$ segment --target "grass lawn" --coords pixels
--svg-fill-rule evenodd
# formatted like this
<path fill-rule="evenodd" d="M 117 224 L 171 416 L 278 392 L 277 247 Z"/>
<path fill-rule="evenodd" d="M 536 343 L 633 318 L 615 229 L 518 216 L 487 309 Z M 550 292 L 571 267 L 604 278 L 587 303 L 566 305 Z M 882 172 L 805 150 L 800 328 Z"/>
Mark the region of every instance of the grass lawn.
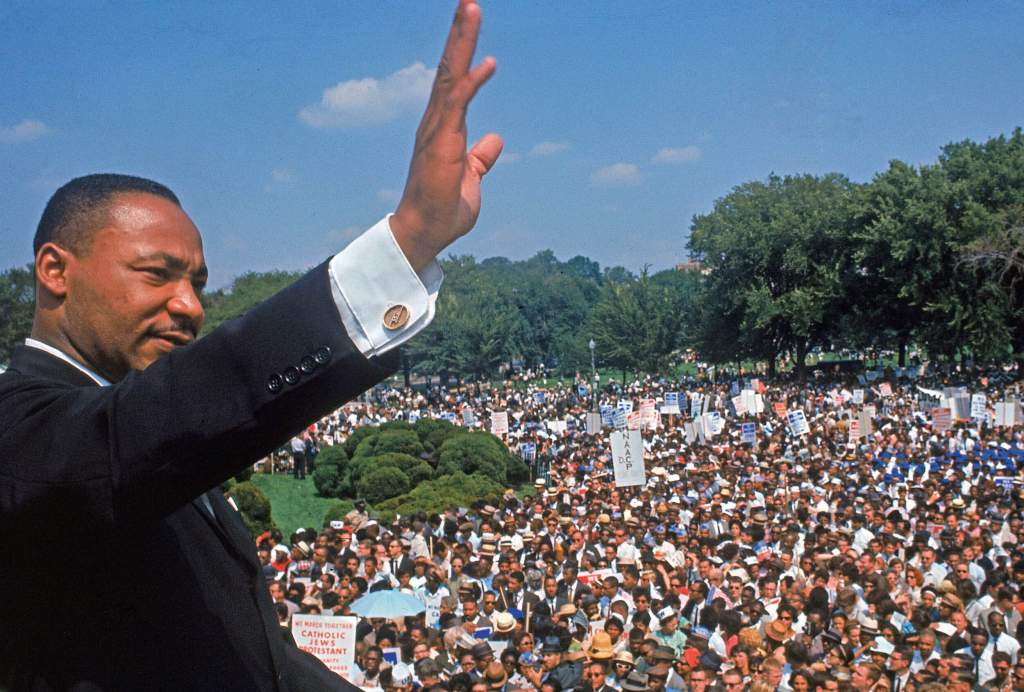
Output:
<path fill-rule="evenodd" d="M 299 527 L 311 527 L 319 531 L 323 524 L 323 518 L 328 508 L 339 500 L 318 496 L 311 477 L 299 482 L 288 475 L 279 474 L 273 475 L 256 473 L 251 480 L 270 498 L 272 518 L 286 538 Z"/>

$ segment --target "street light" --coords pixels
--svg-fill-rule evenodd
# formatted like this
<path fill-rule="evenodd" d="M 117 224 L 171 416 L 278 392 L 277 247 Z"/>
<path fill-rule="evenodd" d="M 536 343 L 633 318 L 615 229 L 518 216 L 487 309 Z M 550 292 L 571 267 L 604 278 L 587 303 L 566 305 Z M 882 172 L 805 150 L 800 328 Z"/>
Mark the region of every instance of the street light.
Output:
<path fill-rule="evenodd" d="M 593 405 L 592 409 L 595 414 L 599 411 L 598 406 L 597 390 L 598 388 L 598 377 L 595 364 L 595 352 L 596 344 L 592 337 L 589 341 L 588 346 L 590 350 L 592 369 L 592 385 L 593 389 L 592 394 L 592 399 Z"/>

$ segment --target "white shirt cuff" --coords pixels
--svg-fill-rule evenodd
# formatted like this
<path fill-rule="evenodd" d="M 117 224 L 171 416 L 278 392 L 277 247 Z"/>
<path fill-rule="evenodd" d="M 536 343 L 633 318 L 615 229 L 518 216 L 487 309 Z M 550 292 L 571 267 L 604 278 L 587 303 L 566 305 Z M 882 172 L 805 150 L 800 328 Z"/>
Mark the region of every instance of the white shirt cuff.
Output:
<path fill-rule="evenodd" d="M 380 355 L 408 340 L 428 325 L 433 320 L 437 295 L 443 279 L 443 273 L 439 264 L 434 260 L 418 274 L 414 271 L 391 232 L 388 215 L 356 239 L 329 261 L 332 294 L 345 328 L 356 347 L 367 357 Z M 384 323 L 385 313 L 398 304 L 408 309 L 408 321 L 399 329 L 387 329 Z"/>

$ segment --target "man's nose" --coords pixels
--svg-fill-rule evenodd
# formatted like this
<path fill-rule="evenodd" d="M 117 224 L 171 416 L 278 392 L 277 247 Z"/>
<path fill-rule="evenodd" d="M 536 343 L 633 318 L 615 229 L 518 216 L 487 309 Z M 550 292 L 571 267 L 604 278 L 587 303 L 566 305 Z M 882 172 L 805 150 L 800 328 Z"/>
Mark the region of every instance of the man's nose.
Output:
<path fill-rule="evenodd" d="M 202 323 L 204 312 L 199 296 L 192 283 L 186 280 L 182 280 L 176 285 L 174 293 L 167 305 L 168 311 L 173 315 L 188 318 L 196 327 L 197 332 Z"/>

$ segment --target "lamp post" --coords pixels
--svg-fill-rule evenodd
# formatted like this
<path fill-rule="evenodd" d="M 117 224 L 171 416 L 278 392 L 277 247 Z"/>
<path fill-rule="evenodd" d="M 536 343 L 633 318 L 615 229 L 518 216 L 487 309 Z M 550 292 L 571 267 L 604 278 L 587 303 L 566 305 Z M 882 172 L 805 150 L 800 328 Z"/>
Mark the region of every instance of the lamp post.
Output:
<path fill-rule="evenodd" d="M 592 337 L 589 341 L 588 346 L 590 351 L 592 368 L 592 403 L 593 401 L 592 409 L 594 413 L 598 413 L 598 376 L 596 371 L 595 358 L 595 352 L 596 344 Z"/>

